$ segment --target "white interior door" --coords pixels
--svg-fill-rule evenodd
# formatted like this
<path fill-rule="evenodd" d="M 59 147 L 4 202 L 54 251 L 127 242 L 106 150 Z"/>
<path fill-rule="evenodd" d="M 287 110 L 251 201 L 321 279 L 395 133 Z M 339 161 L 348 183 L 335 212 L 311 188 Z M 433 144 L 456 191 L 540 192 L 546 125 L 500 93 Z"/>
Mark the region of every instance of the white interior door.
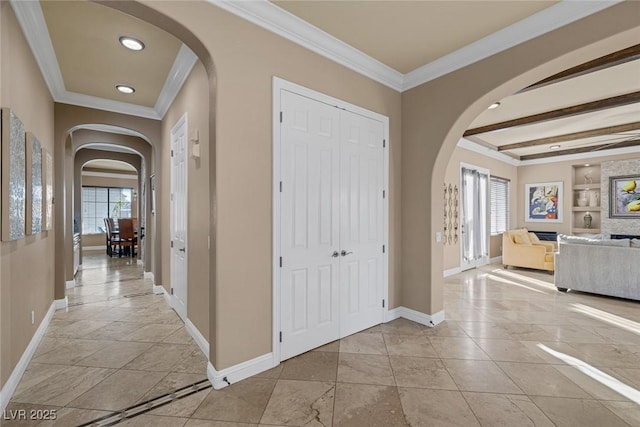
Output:
<path fill-rule="evenodd" d="M 340 335 L 343 337 L 381 323 L 383 319 L 382 300 L 383 264 L 383 141 L 383 127 L 382 123 L 345 110 L 341 113 L 340 176 L 340 242 L 341 250 L 340 273 L 340 300 L 341 304 Z"/>
<path fill-rule="evenodd" d="M 185 322 L 187 318 L 187 202 L 187 154 L 188 144 L 187 137 L 188 127 L 186 112 L 171 131 L 171 223 L 171 282 L 172 290 L 171 301 L 174 309 Z"/>
<path fill-rule="evenodd" d="M 461 235 L 461 259 L 460 264 L 463 271 L 489 263 L 489 230 L 488 225 L 489 217 L 488 213 L 489 199 L 489 170 L 464 164 L 461 167 L 461 208 L 460 213 Z"/>
<path fill-rule="evenodd" d="M 281 90 L 280 106 L 282 113 L 280 127 L 280 249 L 281 259 L 280 294 L 280 356 L 284 360 L 342 337 L 381 323 L 383 319 L 384 253 L 384 202 L 383 123 L 288 91 Z"/>
<path fill-rule="evenodd" d="M 335 108 L 283 90 L 282 94 L 281 153 L 282 170 L 281 205 L 281 323 L 282 337 L 281 356 L 283 360 L 337 339 L 339 335 L 339 302 L 338 298 L 339 248 L 339 111 Z"/>

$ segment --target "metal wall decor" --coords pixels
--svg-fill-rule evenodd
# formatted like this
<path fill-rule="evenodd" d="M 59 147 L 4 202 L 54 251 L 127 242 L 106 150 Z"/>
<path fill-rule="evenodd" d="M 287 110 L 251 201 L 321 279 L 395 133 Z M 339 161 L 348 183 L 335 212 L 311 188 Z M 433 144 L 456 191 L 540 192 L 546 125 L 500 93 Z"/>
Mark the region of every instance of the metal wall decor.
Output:
<path fill-rule="evenodd" d="M 459 200 L 458 196 L 459 194 L 457 185 L 448 184 L 444 183 L 444 245 L 449 244 L 450 245 L 458 243 L 458 231 L 459 227 L 458 220 L 459 214 L 458 212 Z"/>
<path fill-rule="evenodd" d="M 9 241 L 19 240 L 25 237 L 26 201 L 26 157 L 25 128 L 23 124 L 13 111 L 7 108 L 2 108 L 2 145 L 2 241 Z"/>

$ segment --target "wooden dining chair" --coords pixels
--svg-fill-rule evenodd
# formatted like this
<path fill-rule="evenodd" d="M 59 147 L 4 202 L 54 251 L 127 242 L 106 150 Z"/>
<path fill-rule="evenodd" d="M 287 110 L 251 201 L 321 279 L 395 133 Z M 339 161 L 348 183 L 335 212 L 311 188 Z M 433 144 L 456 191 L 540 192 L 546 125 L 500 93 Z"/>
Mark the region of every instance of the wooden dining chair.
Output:
<path fill-rule="evenodd" d="M 129 248 L 129 253 L 131 257 L 135 257 L 135 247 L 136 239 L 134 230 L 133 226 L 133 222 L 131 218 L 123 218 L 118 220 L 119 228 L 119 234 L 118 232 L 120 252 L 119 256 L 121 256 L 123 252 L 123 248 Z"/>
<path fill-rule="evenodd" d="M 115 233 L 114 228 L 114 222 L 112 218 L 105 218 L 104 220 L 107 232 L 107 238 L 106 236 L 107 244 L 107 255 L 111 257 L 116 253 L 121 253 L 115 248 L 119 246 L 119 236 Z"/>

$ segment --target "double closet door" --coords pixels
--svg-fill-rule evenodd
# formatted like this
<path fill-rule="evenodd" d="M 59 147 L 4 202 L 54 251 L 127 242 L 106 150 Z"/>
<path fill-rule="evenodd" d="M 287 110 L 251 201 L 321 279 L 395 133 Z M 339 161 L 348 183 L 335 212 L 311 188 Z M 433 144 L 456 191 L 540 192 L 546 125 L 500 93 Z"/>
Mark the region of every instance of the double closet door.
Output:
<path fill-rule="evenodd" d="M 377 324 L 383 321 L 384 261 L 384 208 L 383 123 L 282 89 L 281 96 L 281 149 L 280 238 L 281 252 L 280 315 L 281 361 Z"/>

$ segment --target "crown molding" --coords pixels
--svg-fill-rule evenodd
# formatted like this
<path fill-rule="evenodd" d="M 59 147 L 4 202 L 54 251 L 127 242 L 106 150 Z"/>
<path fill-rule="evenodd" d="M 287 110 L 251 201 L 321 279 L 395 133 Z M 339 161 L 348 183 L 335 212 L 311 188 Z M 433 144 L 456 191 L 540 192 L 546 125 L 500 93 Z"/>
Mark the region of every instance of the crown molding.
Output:
<path fill-rule="evenodd" d="M 403 84 L 403 75 L 399 72 L 333 36 L 266 0 L 242 1 L 220 0 L 207 0 L 212 4 L 220 8 L 314 52 L 367 77 L 397 91 L 401 91 Z"/>
<path fill-rule="evenodd" d="M 587 159 L 612 156 L 626 154 L 640 154 L 640 146 L 617 148 L 586 153 L 572 154 L 524 161 L 515 159 L 495 150 L 469 140 L 462 138 L 458 141 L 457 146 L 494 159 L 498 160 L 502 162 L 516 167 L 533 165 L 554 163 L 570 161 L 582 161 Z"/>
<path fill-rule="evenodd" d="M 177 55 L 163 87 L 157 99 L 154 109 L 162 119 L 166 113 L 185 82 L 186 81 L 198 59 L 196 55 L 184 44 L 182 44 Z"/>
<path fill-rule="evenodd" d="M 11 0 L 11 5 L 25 37 L 31 49 L 45 81 L 54 100 L 57 101 L 56 97 L 65 91 L 63 79 L 55 53 L 47 28 L 48 29 L 39 1 L 27 1 Z"/>
<path fill-rule="evenodd" d="M 386 65 L 266 0 L 241 1 L 221 0 L 207 0 L 212 4 L 306 48 L 376 81 L 400 92 L 410 89 L 500 52 L 571 23 L 621 2 L 623 0 L 587 1 L 577 1 L 565 0 L 425 65 L 404 75 Z"/>
<path fill-rule="evenodd" d="M 591 1 L 573 1 L 565 0 L 487 36 L 404 75 L 403 84 L 403 91 L 413 88 L 498 53 L 598 12 L 621 2 L 623 0 Z"/>
<path fill-rule="evenodd" d="M 189 75 L 197 59 L 196 55 L 187 47 L 183 44 L 178 53 L 154 107 L 150 107 L 67 91 L 64 82 L 57 59 L 39 1 L 31 1 L 11 0 L 11 4 L 26 40 L 30 47 L 53 99 L 56 102 L 120 113 L 156 120 L 161 120 Z"/>
<path fill-rule="evenodd" d="M 504 154 L 494 149 L 487 147 L 466 139 L 462 138 L 458 141 L 457 146 L 477 153 L 500 161 L 507 164 L 515 166 L 520 166 L 522 162 Z"/>

